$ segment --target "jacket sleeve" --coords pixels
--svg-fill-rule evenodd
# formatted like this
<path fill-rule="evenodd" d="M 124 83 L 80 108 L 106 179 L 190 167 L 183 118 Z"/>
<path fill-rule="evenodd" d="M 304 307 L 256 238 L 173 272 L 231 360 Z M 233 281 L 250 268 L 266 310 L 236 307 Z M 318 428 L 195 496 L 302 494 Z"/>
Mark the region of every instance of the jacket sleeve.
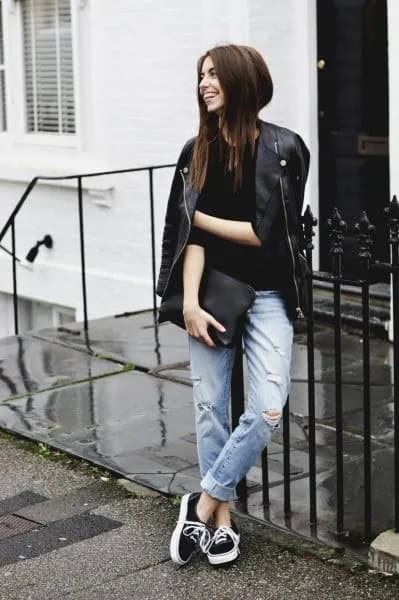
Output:
<path fill-rule="evenodd" d="M 190 139 L 184 146 L 179 156 L 172 181 L 170 190 L 165 217 L 162 241 L 161 262 L 157 283 L 156 290 L 157 295 L 162 296 L 165 285 L 173 259 L 176 247 L 179 225 L 180 214 L 178 208 L 178 201 L 182 183 L 181 175 L 179 171 L 185 161 L 186 153 L 191 141 Z"/>
<path fill-rule="evenodd" d="M 295 134 L 295 149 L 294 172 L 294 178 L 293 183 L 296 202 L 297 226 L 298 244 L 300 250 L 305 248 L 305 242 L 303 228 L 301 224 L 301 218 L 303 207 L 305 188 L 309 170 L 310 158 L 310 153 L 305 143 L 299 134 Z"/>
<path fill-rule="evenodd" d="M 298 202 L 297 206 L 298 216 L 300 217 L 302 213 L 304 197 L 305 187 L 308 175 L 310 162 L 310 153 L 308 148 L 300 135 L 296 134 L 295 138 L 296 154 L 296 180 L 295 182 L 297 187 L 296 192 L 297 192 L 296 197 Z"/>
<path fill-rule="evenodd" d="M 206 248 L 208 244 L 209 234 L 205 231 L 196 227 L 197 226 L 192 226 L 188 240 L 187 245 L 192 244 L 198 245 L 203 247 Z"/>

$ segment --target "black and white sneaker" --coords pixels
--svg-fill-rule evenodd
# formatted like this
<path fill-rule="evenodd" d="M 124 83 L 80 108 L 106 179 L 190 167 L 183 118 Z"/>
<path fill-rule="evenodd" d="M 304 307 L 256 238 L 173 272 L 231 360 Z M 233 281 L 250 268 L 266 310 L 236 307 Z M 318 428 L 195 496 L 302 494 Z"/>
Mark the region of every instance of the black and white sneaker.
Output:
<path fill-rule="evenodd" d="M 231 519 L 231 527 L 227 526 L 221 526 L 216 529 L 211 543 L 208 548 L 207 555 L 209 563 L 216 566 L 219 565 L 224 565 L 232 562 L 239 556 L 240 552 L 239 544 L 240 542 L 240 537 L 237 525 Z"/>
<path fill-rule="evenodd" d="M 211 528 L 207 526 L 207 524 L 200 520 L 196 512 L 196 504 L 202 492 L 196 492 L 194 493 L 188 493 L 183 496 L 181 502 L 179 516 L 178 520 L 170 541 L 170 555 L 173 562 L 182 565 L 188 562 L 198 545 L 204 554 L 206 554 L 209 546 L 212 542 Z"/>

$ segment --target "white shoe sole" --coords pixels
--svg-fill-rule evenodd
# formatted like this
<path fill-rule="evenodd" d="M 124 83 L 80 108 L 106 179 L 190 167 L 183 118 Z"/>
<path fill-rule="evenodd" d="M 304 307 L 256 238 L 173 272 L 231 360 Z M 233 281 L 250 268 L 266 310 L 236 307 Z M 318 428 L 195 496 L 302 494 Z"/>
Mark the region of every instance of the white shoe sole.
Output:
<path fill-rule="evenodd" d="M 170 542 L 170 555 L 173 562 L 181 565 L 186 564 L 191 557 L 191 554 L 185 562 L 180 556 L 179 553 L 179 542 L 185 519 L 187 515 L 187 510 L 189 495 L 191 494 L 187 494 L 182 497 L 179 514 L 178 522 L 172 534 Z"/>
<path fill-rule="evenodd" d="M 231 562 L 237 558 L 239 556 L 240 552 L 239 548 L 237 547 L 238 548 L 234 548 L 229 552 L 222 555 L 214 556 L 208 554 L 207 557 L 210 564 L 214 565 L 218 565 L 225 564 Z"/>

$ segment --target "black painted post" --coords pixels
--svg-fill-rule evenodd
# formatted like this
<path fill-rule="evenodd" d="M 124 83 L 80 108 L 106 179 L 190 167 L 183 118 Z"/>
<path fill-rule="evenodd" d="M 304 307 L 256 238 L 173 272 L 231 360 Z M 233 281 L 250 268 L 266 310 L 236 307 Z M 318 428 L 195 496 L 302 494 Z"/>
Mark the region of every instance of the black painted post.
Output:
<path fill-rule="evenodd" d="M 13 285 L 13 299 L 14 321 L 14 328 L 15 336 L 19 334 L 18 304 L 17 283 L 17 271 L 16 244 L 15 223 L 15 219 L 13 219 L 11 225 L 11 231 L 12 253 L 12 263 Z"/>
<path fill-rule="evenodd" d="M 362 318 L 363 362 L 363 407 L 364 413 L 363 417 L 364 439 L 364 457 L 363 461 L 364 467 L 364 534 L 368 540 L 371 536 L 371 426 L 370 403 L 370 296 L 370 281 L 369 277 L 370 273 L 371 251 L 375 227 L 370 223 L 366 213 L 363 210 L 359 222 L 354 225 L 354 230 L 357 234 L 359 239 L 358 244 L 358 256 L 361 262 L 362 280 Z"/>
<path fill-rule="evenodd" d="M 86 275 L 85 260 L 84 226 L 83 199 L 82 176 L 77 176 L 78 189 L 78 201 L 79 221 L 80 243 L 81 267 L 82 291 L 83 306 L 84 322 L 84 329 L 86 336 L 86 340 L 87 342 L 88 330 L 88 320 L 87 297 Z"/>
<path fill-rule="evenodd" d="M 155 245 L 155 228 L 154 205 L 153 182 L 153 168 L 148 168 L 149 178 L 150 202 L 151 231 L 151 241 L 152 263 L 152 281 L 153 303 L 153 315 L 154 321 L 156 318 L 157 309 L 156 286 L 156 268 Z"/>
<path fill-rule="evenodd" d="M 283 474 L 284 482 L 283 486 L 284 492 L 284 514 L 286 519 L 291 517 L 291 497 L 290 474 L 290 408 L 289 395 L 283 409 Z"/>
<path fill-rule="evenodd" d="M 342 408 L 342 363 L 341 330 L 342 326 L 340 288 L 342 276 L 342 263 L 344 232 L 347 227 L 345 221 L 343 221 L 337 208 L 334 208 L 332 218 L 327 220 L 327 225 L 329 230 L 330 247 L 329 252 L 332 257 L 332 262 L 334 294 L 334 338 L 335 360 L 335 381 L 336 425 L 336 465 L 337 471 L 336 476 L 337 520 L 337 534 L 343 534 L 344 520 L 343 483 L 343 431 Z"/>
<path fill-rule="evenodd" d="M 303 231 L 304 231 L 303 240 L 306 257 L 310 270 L 310 275 L 307 281 L 307 290 L 309 301 L 309 305 L 307 319 L 307 361 L 308 383 L 308 417 L 309 439 L 309 514 L 311 527 L 317 524 L 316 477 L 316 446 L 315 423 L 315 381 L 314 358 L 314 325 L 313 302 L 313 281 L 312 277 L 313 271 L 312 252 L 314 248 L 312 240 L 315 234 L 313 228 L 317 225 L 317 221 L 308 205 L 301 220 L 304 226 Z"/>
<path fill-rule="evenodd" d="M 261 457 L 262 481 L 262 501 L 264 507 L 270 507 L 269 487 L 269 483 L 268 460 L 268 451 L 266 445 L 262 452 Z"/>
<path fill-rule="evenodd" d="M 238 425 L 240 416 L 244 411 L 245 407 L 244 396 L 243 358 L 242 340 L 241 337 L 238 343 L 237 343 L 235 356 L 232 373 L 231 388 L 231 415 L 232 431 Z M 240 497 L 246 497 L 246 477 L 243 477 L 237 486 L 237 495 Z"/>
<path fill-rule="evenodd" d="M 394 196 L 389 206 L 385 211 L 388 216 L 390 233 L 389 242 L 391 247 L 392 287 L 393 319 L 393 351 L 394 373 L 394 474 L 394 487 L 395 491 L 394 508 L 394 518 L 395 532 L 399 534 L 399 203 L 397 197 Z"/>

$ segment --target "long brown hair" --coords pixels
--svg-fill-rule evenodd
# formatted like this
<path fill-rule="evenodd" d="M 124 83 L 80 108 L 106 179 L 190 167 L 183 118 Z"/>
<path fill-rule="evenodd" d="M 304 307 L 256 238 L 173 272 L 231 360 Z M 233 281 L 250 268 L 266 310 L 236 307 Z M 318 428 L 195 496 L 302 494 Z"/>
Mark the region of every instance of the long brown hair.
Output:
<path fill-rule="evenodd" d="M 260 53 L 252 47 L 241 45 L 228 44 L 214 47 L 203 54 L 199 59 L 197 65 L 198 80 L 197 85 L 197 95 L 200 115 L 199 130 L 194 146 L 189 178 L 191 186 L 200 191 L 204 188 L 208 164 L 209 152 L 209 143 L 218 137 L 222 140 L 222 132 L 227 136 L 229 143 L 227 162 L 230 171 L 235 170 L 234 177 L 234 190 L 242 184 L 242 167 L 245 151 L 248 145 L 253 156 L 255 149 L 255 141 L 256 125 L 259 111 L 270 102 L 273 94 L 273 84 L 268 67 Z M 212 59 L 225 99 L 224 105 L 221 112 L 219 125 L 219 115 L 213 112 L 208 112 L 206 105 L 199 91 L 199 86 L 203 62 L 208 55 Z"/>

